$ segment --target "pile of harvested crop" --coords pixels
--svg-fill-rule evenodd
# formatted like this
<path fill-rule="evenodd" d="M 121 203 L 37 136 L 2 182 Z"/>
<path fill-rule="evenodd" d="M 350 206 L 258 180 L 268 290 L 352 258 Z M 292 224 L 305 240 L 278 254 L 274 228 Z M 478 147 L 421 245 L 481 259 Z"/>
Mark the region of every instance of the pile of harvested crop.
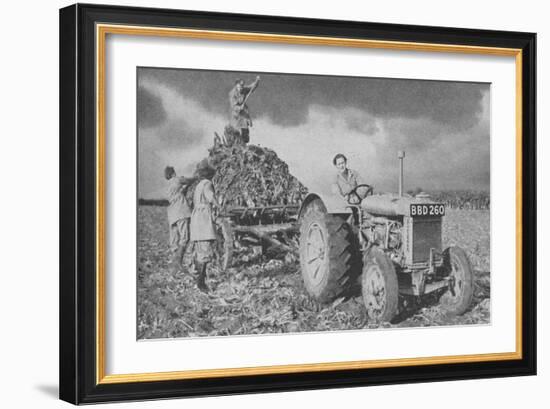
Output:
<path fill-rule="evenodd" d="M 213 180 L 219 202 L 224 209 L 235 207 L 256 207 L 274 205 L 300 204 L 307 193 L 307 189 L 289 171 L 288 165 L 271 149 L 254 145 L 235 145 L 230 147 L 224 146 L 216 146 L 211 149 L 208 158 L 208 162 L 216 171 Z M 195 189 L 191 188 L 190 193 Z"/>

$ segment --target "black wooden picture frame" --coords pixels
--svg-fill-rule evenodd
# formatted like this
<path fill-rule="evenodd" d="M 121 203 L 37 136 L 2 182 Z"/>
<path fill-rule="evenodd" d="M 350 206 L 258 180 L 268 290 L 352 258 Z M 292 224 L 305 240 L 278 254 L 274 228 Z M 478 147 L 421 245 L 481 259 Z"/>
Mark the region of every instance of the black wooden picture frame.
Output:
<path fill-rule="evenodd" d="M 76 404 L 116 401 L 299 390 L 528 375 L 536 374 L 536 97 L 535 92 L 536 70 L 536 35 L 531 33 L 432 27 L 204 12 L 77 4 L 60 9 L 60 399 Z M 281 373 L 265 371 L 261 374 L 178 379 L 102 382 L 102 354 L 98 352 L 98 320 L 103 319 L 98 304 L 98 292 L 105 288 L 98 281 L 98 222 L 97 157 L 98 153 L 96 97 L 97 75 L 96 69 L 97 27 L 99 23 L 144 27 L 181 28 L 227 32 L 260 33 L 277 35 L 395 42 L 518 50 L 521 56 L 521 161 L 522 188 L 521 193 L 521 296 L 518 301 L 521 312 L 520 347 L 516 358 L 512 359 L 364 368 Z"/>

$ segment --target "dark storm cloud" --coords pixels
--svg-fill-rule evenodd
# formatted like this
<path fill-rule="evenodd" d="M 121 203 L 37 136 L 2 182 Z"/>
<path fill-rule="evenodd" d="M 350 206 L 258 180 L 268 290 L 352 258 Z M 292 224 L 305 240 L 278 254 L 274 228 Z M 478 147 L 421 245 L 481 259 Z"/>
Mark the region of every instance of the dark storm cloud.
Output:
<path fill-rule="evenodd" d="M 159 96 L 155 95 L 142 86 L 139 86 L 137 92 L 137 112 L 138 124 L 140 127 L 147 128 L 156 126 L 162 123 L 166 118 L 166 113 L 161 99 Z"/>
<path fill-rule="evenodd" d="M 487 84 L 464 83 L 435 81 L 407 80 L 326 76 L 314 76 L 275 74 L 140 68 L 140 78 L 163 84 L 178 92 L 183 96 L 194 99 L 207 109 L 222 114 L 229 114 L 228 94 L 236 78 L 243 78 L 248 84 L 259 74 L 263 80 L 251 100 L 250 104 L 252 115 L 257 118 L 264 116 L 279 126 L 297 126 L 307 122 L 310 105 L 323 105 L 335 108 L 355 108 L 381 118 L 427 118 L 457 130 L 467 129 L 476 123 L 476 113 L 481 110 L 482 90 L 489 89 Z"/>
<path fill-rule="evenodd" d="M 376 145 L 379 166 L 389 165 L 394 171 L 378 173 L 379 183 L 385 186 L 395 185 L 397 165 L 396 152 L 403 149 L 406 153 L 405 163 L 407 176 L 406 185 L 410 188 L 439 189 L 488 189 L 490 184 L 490 131 L 487 113 L 483 112 L 482 116 L 477 118 L 475 125 L 463 131 L 457 131 L 451 126 L 424 119 L 420 120 L 409 120 L 395 119 L 387 121 L 383 126 L 387 137 L 383 140 L 372 139 Z M 488 101 L 483 102 L 488 110 Z"/>

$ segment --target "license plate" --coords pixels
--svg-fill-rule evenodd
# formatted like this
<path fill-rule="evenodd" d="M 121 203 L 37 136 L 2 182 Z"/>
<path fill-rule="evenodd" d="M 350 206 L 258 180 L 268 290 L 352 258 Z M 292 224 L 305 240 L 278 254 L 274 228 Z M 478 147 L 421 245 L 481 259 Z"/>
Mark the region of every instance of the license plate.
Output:
<path fill-rule="evenodd" d="M 414 217 L 419 216 L 445 216 L 445 205 L 441 204 L 410 204 L 410 216 Z"/>

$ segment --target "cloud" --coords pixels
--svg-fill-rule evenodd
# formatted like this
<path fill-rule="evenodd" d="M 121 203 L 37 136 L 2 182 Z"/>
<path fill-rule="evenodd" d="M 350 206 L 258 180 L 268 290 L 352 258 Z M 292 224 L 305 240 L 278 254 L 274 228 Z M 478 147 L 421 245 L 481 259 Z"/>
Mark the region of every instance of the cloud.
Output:
<path fill-rule="evenodd" d="M 137 109 L 138 127 L 145 128 L 152 127 L 160 124 L 167 118 L 161 98 L 153 93 L 143 86 L 139 86 L 137 92 Z"/>
<path fill-rule="evenodd" d="M 156 198 L 164 196 L 164 187 L 163 170 L 166 165 L 174 166 L 178 174 L 187 175 L 191 173 L 199 160 L 207 156 L 207 150 L 212 144 L 214 133 L 222 131 L 226 121 L 225 118 L 209 111 L 195 101 L 183 97 L 178 93 L 165 86 L 152 83 L 148 81 L 141 81 L 139 85 L 163 107 L 164 117 L 163 121 L 153 126 L 145 126 L 138 122 L 138 132 L 139 188 L 139 197 Z"/>
<path fill-rule="evenodd" d="M 353 108 L 381 118 L 428 118 L 458 130 L 471 127 L 476 114 L 481 108 L 482 92 L 488 89 L 488 84 L 450 82 L 442 81 L 408 80 L 377 78 L 358 78 L 352 77 L 242 72 L 140 68 L 139 75 L 141 79 L 165 85 L 184 96 L 193 99 L 207 109 L 221 115 L 227 115 L 229 109 L 228 94 L 236 78 L 241 78 L 250 83 L 258 74 L 262 79 L 260 85 L 250 100 L 251 113 L 257 118 L 264 117 L 281 126 L 299 126 L 307 121 L 309 106 L 313 104 L 335 108 Z"/>
<path fill-rule="evenodd" d="M 189 147 L 199 143 L 206 136 L 202 127 L 191 124 L 187 118 L 178 118 L 168 122 L 158 130 L 158 138 L 163 146 L 168 148 L 172 147 L 176 147 L 184 145 Z"/>
<path fill-rule="evenodd" d="M 474 115 L 469 122 L 471 126 L 458 129 L 447 123 L 437 122 L 430 118 L 414 119 L 393 119 L 384 121 L 382 126 L 381 137 L 377 139 L 378 150 L 382 163 L 396 163 L 396 151 L 401 150 L 406 150 L 405 169 L 407 188 L 442 189 L 474 189 L 485 190 L 489 188 L 490 182 L 490 95 L 488 91 L 483 91 L 480 105 L 482 109 Z M 389 180 L 382 178 L 383 183 L 389 183 Z"/>
<path fill-rule="evenodd" d="M 254 121 L 250 142 L 274 149 L 289 165 L 290 171 L 312 190 L 328 193 L 334 176 L 332 158 L 338 151 L 347 155 L 351 166 L 379 191 L 396 191 L 398 166 L 397 150 L 405 150 L 405 188 L 442 189 L 488 189 L 490 182 L 490 131 L 489 116 L 490 94 L 488 85 L 444 82 L 337 78 L 261 74 L 263 82 L 249 102 Z M 142 105 L 138 104 L 138 115 L 145 115 L 145 120 L 140 119 L 138 130 L 139 146 L 139 188 L 141 197 L 163 197 L 162 169 L 169 164 L 175 166 L 179 174 L 190 174 L 196 163 L 206 156 L 215 132 L 221 133 L 228 120 L 228 93 L 237 75 L 248 80 L 254 76 L 235 73 L 205 71 L 140 69 L 139 86 Z M 151 113 L 139 111 L 140 106 L 160 111 Z"/>
<path fill-rule="evenodd" d="M 364 114 L 361 122 L 365 129 L 355 127 L 353 122 L 349 122 L 350 109 L 326 109 L 315 105 L 311 106 L 304 124 L 294 128 L 281 127 L 269 121 L 258 122 L 253 135 L 253 141 L 273 148 L 289 165 L 291 171 L 312 190 L 329 193 L 329 187 L 335 173 L 331 160 L 337 152 L 345 153 L 349 160 L 349 166 L 361 174 L 366 183 L 374 185 L 377 191 L 397 191 L 398 169 L 397 151 L 402 150 L 406 151 L 405 166 L 405 189 L 420 187 L 424 189 L 488 189 L 490 182 L 490 161 L 489 92 L 483 92 L 480 111 L 471 119 L 469 128 L 457 129 L 429 118 L 411 119 L 390 119 Z"/>

